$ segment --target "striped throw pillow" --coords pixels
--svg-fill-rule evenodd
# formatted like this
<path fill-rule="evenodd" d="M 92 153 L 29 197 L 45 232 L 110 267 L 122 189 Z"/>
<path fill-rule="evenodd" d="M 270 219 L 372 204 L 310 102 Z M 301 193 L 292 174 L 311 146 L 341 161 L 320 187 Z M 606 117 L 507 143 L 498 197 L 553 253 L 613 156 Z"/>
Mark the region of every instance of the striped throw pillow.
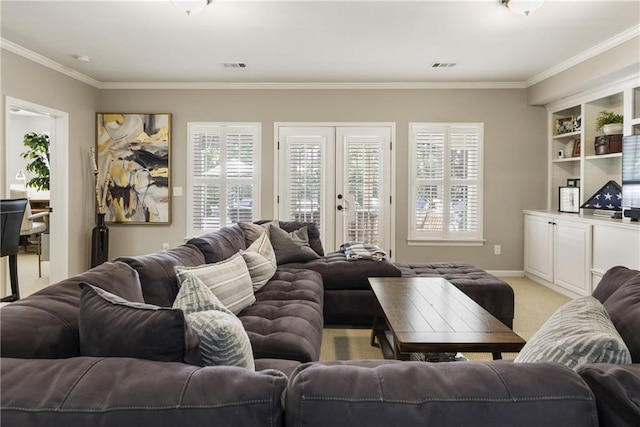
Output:
<path fill-rule="evenodd" d="M 193 275 L 199 278 L 218 298 L 223 305 L 236 315 L 255 302 L 255 298 L 250 275 L 245 261 L 239 252 L 229 258 L 217 263 L 193 267 L 187 267 L 181 266 L 175 267 L 176 274 L 181 285 L 188 277 Z"/>
<path fill-rule="evenodd" d="M 575 369 L 582 365 L 589 363 L 602 363 L 625 364 L 631 363 L 630 353 L 622 338 L 613 325 L 603 305 L 591 295 L 571 301 L 558 309 L 533 336 L 520 352 L 514 361 L 516 363 L 543 362 L 553 361 L 561 363 Z"/>
<path fill-rule="evenodd" d="M 192 275 L 187 278 L 182 284 L 173 306 L 174 309 L 180 309 L 185 312 L 187 326 L 198 335 L 200 353 L 205 366 L 223 365 L 228 366 L 239 366 L 255 371 L 255 364 L 250 340 L 240 320 L 224 306 L 211 290 L 198 278 Z"/>
<path fill-rule="evenodd" d="M 260 289 L 272 278 L 276 271 L 277 267 L 275 253 L 265 229 L 258 239 L 253 242 L 245 251 L 240 251 L 247 265 L 251 278 L 254 292 Z"/>

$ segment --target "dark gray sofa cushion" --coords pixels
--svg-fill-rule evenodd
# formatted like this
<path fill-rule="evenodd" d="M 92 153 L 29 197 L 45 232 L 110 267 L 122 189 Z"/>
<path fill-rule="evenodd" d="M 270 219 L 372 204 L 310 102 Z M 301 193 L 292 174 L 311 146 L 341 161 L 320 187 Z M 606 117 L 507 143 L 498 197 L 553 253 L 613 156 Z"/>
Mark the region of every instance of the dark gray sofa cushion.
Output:
<path fill-rule="evenodd" d="M 245 250 L 247 247 L 243 230 L 236 224 L 222 228 L 216 231 L 191 239 L 186 243 L 193 245 L 198 248 L 203 255 L 206 263 L 215 263 L 226 259 L 237 253 L 241 250 Z"/>
<path fill-rule="evenodd" d="M 631 365 L 589 364 L 579 368 L 578 373 L 588 385 L 595 395 L 599 418 L 601 427 L 617 427 L 640 426 L 640 365 L 636 364 Z"/>
<path fill-rule="evenodd" d="M 291 263 L 283 264 L 282 267 L 290 268 L 307 269 L 319 272 L 323 278 L 325 290 L 370 290 L 370 286 L 368 281 L 368 277 L 399 277 L 401 272 L 394 264 L 388 261 L 376 261 L 368 260 L 348 261 L 344 253 L 340 252 L 332 252 L 327 254 L 324 258 L 298 263 Z"/>
<path fill-rule="evenodd" d="M 175 266 L 197 266 L 205 263 L 204 255 L 194 246 L 188 245 L 182 245 L 168 250 L 139 256 L 129 257 L 120 257 L 115 260 L 126 263 L 138 272 L 145 302 L 163 307 L 171 307 L 179 289 L 179 284 L 174 269 Z"/>
<path fill-rule="evenodd" d="M 126 358 L 80 358 L 49 360 L 2 359 L 1 368 L 2 390 L 0 412 L 3 427 L 100 426 L 136 427 L 235 425 L 272 427 L 282 425 L 283 409 L 281 398 L 287 379 L 280 371 L 266 370 L 256 373 L 237 367 L 200 367 L 172 362 L 160 362 Z"/>
<path fill-rule="evenodd" d="M 637 274 L 626 281 L 614 292 L 607 298 L 603 304 L 609 315 L 613 324 L 626 344 L 631 354 L 633 363 L 640 363 L 640 274 Z"/>
<path fill-rule="evenodd" d="M 637 270 L 633 270 L 623 266 L 615 266 L 606 271 L 596 288 L 592 293 L 592 296 L 599 300 L 602 304 L 621 286 L 628 280 L 636 276 L 640 276 L 640 272 Z"/>
<path fill-rule="evenodd" d="M 323 317 L 322 313 L 323 303 L 322 278 L 317 272 L 305 270 L 278 268 L 273 278 L 255 294 L 256 302 L 242 311 L 239 315 L 251 342 L 255 358 L 269 358 L 286 359 L 306 362 L 318 360 L 322 339 Z"/>
<path fill-rule="evenodd" d="M 598 426 L 595 398 L 589 388 L 574 371 L 562 365 L 551 363 L 527 364 L 515 364 L 507 362 L 453 362 L 449 363 L 352 361 L 304 364 L 297 369 L 288 383 L 285 406 L 287 427 L 303 426 L 307 427 L 322 426 L 342 427 L 365 426 L 464 426 L 484 427 L 507 426 L 529 427 L 552 426 Z"/>
<path fill-rule="evenodd" d="M 27 298 L 12 303 L 0 309 L 0 352 L 3 357 L 32 358 L 60 358 L 80 356 L 78 328 L 78 319 L 81 290 L 78 283 L 87 282 L 133 302 L 144 302 L 138 275 L 130 266 L 120 262 L 107 262 L 88 271 L 47 287 Z"/>

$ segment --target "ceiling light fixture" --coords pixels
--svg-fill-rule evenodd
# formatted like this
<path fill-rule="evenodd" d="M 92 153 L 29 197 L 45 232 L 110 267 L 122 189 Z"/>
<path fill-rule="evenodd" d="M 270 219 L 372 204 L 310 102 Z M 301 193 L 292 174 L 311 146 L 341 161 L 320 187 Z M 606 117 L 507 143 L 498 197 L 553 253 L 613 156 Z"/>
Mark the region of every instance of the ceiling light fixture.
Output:
<path fill-rule="evenodd" d="M 174 5 L 188 15 L 195 14 L 203 10 L 206 6 L 212 2 L 212 0 L 171 0 Z"/>
<path fill-rule="evenodd" d="M 74 55 L 73 57 L 78 61 L 84 63 L 90 63 L 91 60 L 89 56 L 83 55 Z"/>
<path fill-rule="evenodd" d="M 545 0 L 501 0 L 503 5 L 513 12 L 518 14 L 527 16 L 533 11 L 534 11 L 540 7 Z"/>

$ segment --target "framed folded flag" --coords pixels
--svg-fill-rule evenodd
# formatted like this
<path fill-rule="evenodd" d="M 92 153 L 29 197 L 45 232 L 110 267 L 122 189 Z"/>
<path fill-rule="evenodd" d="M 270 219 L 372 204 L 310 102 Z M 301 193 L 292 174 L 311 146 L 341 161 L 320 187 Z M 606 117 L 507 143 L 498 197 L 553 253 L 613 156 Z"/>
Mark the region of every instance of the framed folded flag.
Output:
<path fill-rule="evenodd" d="M 616 182 L 612 180 L 608 182 L 601 188 L 582 205 L 581 208 L 587 208 L 612 211 L 621 211 L 622 209 L 621 205 L 622 199 L 622 187 Z"/>

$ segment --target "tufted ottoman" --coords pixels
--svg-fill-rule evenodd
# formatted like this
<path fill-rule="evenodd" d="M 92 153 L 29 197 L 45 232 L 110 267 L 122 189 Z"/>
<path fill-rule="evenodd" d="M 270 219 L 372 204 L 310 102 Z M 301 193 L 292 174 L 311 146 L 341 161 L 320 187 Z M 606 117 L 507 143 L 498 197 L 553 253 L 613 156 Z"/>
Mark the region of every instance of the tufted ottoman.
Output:
<path fill-rule="evenodd" d="M 514 295 L 513 290 L 509 284 L 503 281 L 481 269 L 470 264 L 460 263 L 395 263 L 396 267 L 400 270 L 403 277 L 442 277 L 446 279 L 511 329 L 513 327 L 514 307 Z"/>
<path fill-rule="evenodd" d="M 323 318 L 323 284 L 321 275 L 315 271 L 299 269 L 279 268 L 267 284 L 255 293 L 256 302 L 242 311 L 238 315 L 250 339 L 255 358 L 282 359 L 304 362 L 318 361 L 322 340 Z"/>

